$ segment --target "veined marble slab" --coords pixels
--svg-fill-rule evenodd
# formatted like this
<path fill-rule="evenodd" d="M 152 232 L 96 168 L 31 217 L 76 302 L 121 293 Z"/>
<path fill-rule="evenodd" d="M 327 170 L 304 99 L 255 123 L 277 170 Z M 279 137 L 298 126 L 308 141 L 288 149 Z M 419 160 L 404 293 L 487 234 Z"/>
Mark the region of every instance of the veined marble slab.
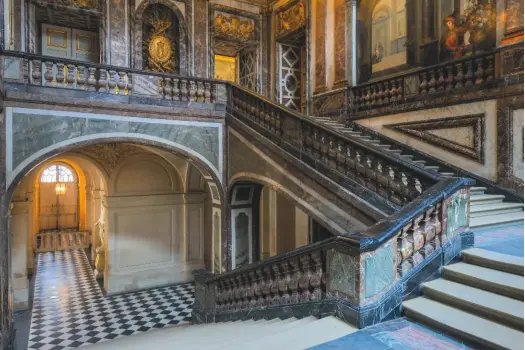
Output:
<path fill-rule="evenodd" d="M 7 188 L 19 173 L 34 161 L 59 148 L 84 142 L 115 138 L 120 140 L 128 138 L 132 142 L 137 139 L 166 145 L 171 148 L 176 148 L 193 156 L 208 166 L 222 182 L 223 155 L 222 130 L 222 123 L 171 120 L 110 115 L 64 111 L 6 107 L 6 184 Z"/>

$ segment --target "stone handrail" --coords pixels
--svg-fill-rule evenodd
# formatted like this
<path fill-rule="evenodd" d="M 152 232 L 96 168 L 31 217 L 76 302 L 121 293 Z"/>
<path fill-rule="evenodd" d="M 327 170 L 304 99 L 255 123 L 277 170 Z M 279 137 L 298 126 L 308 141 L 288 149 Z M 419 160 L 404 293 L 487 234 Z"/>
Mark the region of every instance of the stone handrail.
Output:
<path fill-rule="evenodd" d="M 424 96 L 446 91 L 460 90 L 466 88 L 489 85 L 495 78 L 495 71 L 496 51 L 446 62 L 429 67 L 426 67 L 392 77 L 372 81 L 353 87 L 349 87 L 349 105 L 350 111 L 357 112 L 361 110 L 374 108 L 413 100 L 418 97 Z"/>
<path fill-rule="evenodd" d="M 163 73 L 146 71 L 107 65 L 94 64 L 76 60 L 10 51 L 3 51 L 2 55 L 12 61 L 19 59 L 19 72 L 10 72 L 14 77 L 3 77 L 7 81 L 21 82 L 32 85 L 71 89 L 119 95 L 128 95 L 143 96 L 168 100 L 187 102 L 220 103 L 226 103 L 225 98 L 226 83 L 218 80 L 213 80 Z"/>
<path fill-rule="evenodd" d="M 439 180 L 440 175 L 415 166 L 411 163 L 392 156 L 381 151 L 378 147 L 372 146 L 358 139 L 346 136 L 296 112 L 292 111 L 262 97 L 245 88 L 232 84 L 230 88 L 229 105 L 231 113 L 240 119 L 248 120 L 259 125 L 265 129 L 281 142 L 289 143 L 314 159 L 320 161 L 335 170 L 392 202 L 397 205 L 401 206 L 410 202 Z"/>

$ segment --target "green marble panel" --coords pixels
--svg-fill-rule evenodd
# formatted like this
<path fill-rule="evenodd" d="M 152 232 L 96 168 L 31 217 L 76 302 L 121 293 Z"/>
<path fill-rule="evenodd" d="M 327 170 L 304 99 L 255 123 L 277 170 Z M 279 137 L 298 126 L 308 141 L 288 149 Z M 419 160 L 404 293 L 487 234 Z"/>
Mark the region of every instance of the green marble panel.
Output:
<path fill-rule="evenodd" d="M 367 298 L 372 297 L 391 284 L 395 279 L 393 266 L 394 260 L 394 244 L 392 241 L 377 250 L 373 255 L 366 257 L 364 262 L 365 280 L 365 297 Z"/>

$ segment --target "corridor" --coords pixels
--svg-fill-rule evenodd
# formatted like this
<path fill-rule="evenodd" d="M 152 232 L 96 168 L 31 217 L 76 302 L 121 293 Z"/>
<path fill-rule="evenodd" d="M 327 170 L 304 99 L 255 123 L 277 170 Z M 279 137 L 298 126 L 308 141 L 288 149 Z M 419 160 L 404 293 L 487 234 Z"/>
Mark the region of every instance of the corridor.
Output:
<path fill-rule="evenodd" d="M 194 284 L 185 284 L 105 297 L 95 279 L 86 255 L 83 250 L 69 250 L 39 254 L 35 283 L 34 299 L 32 313 L 28 349 L 57 349 L 74 348 L 159 328 L 191 322 L 191 309 L 194 299 Z"/>

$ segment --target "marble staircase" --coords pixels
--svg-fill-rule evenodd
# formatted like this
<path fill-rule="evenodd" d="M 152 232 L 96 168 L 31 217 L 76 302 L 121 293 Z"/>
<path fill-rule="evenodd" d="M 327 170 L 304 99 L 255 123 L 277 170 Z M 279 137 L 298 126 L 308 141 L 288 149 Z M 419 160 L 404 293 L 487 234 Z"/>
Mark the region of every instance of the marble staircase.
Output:
<path fill-rule="evenodd" d="M 471 188 L 470 219 L 470 227 L 473 229 L 484 229 L 502 224 L 523 223 L 524 219 L 524 204 L 517 202 L 507 202 L 504 195 L 490 194 L 484 192 L 488 189 L 480 186 Z M 384 151 L 393 155 L 397 155 L 409 161 L 428 170 L 434 171 L 439 173 L 443 176 L 450 177 L 456 176 L 456 173 L 441 170 L 439 166 L 433 165 L 427 165 L 425 160 L 421 160 L 413 159 L 413 155 L 405 155 L 402 150 L 396 148 L 392 145 L 372 137 L 336 121 L 328 117 L 313 117 L 319 122 L 328 127 L 340 132 L 345 135 L 355 137 L 366 143 L 372 144 L 383 149 Z"/>
<path fill-rule="evenodd" d="M 523 275 L 524 271 L 523 258 L 493 252 L 477 248 L 472 248 L 462 252 L 462 261 L 443 268 L 441 278 L 422 284 L 423 296 L 403 302 L 403 313 L 409 318 L 450 334 L 466 342 L 484 349 L 524 349 L 524 302 Z"/>
<path fill-rule="evenodd" d="M 309 317 L 301 319 L 291 318 L 282 320 L 277 318 L 270 320 L 253 320 L 195 325 L 185 325 L 170 327 L 115 339 L 111 341 L 82 347 L 87 350 L 106 349 L 146 349 L 157 350 L 178 348 L 179 349 L 262 349 L 303 349 L 318 345 L 347 335 L 359 330 L 332 316 L 320 319 Z"/>

